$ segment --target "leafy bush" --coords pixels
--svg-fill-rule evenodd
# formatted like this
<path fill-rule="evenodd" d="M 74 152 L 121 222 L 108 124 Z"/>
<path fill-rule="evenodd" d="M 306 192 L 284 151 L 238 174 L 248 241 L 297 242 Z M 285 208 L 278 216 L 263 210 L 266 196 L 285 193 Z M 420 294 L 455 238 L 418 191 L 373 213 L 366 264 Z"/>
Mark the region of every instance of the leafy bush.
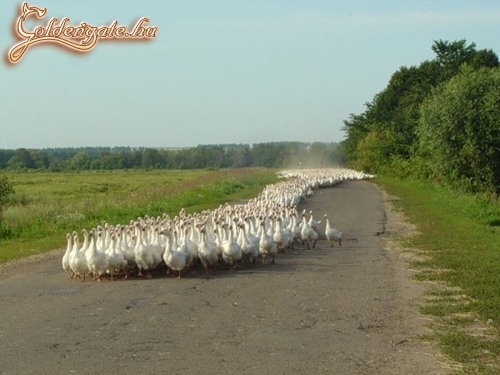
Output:
<path fill-rule="evenodd" d="M 14 193 L 14 189 L 12 184 L 6 176 L 0 176 L 0 220 L 1 218 L 1 214 L 3 207 L 5 204 L 9 196 Z"/>
<path fill-rule="evenodd" d="M 4 223 L 3 224 L 2 217 L 2 212 L 5 205 L 10 195 L 14 193 L 14 189 L 12 184 L 6 176 L 0 176 L 0 239 L 6 238 L 10 237 L 11 233 L 10 227 Z"/>
<path fill-rule="evenodd" d="M 438 87 L 429 98 L 424 101 L 421 110 L 421 117 L 418 130 L 420 155 L 427 161 L 427 168 L 435 177 L 455 186 L 471 192 L 495 191 L 496 187 L 500 186 L 500 149 L 498 143 L 500 136 L 500 68 L 474 70 L 470 67 L 464 66 L 459 74 L 443 85 Z"/>

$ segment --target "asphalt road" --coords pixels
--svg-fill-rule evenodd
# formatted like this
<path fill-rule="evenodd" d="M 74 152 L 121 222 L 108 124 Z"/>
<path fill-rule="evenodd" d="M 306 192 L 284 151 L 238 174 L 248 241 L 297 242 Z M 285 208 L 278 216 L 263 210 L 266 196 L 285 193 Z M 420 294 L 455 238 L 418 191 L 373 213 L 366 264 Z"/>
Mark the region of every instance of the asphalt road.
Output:
<path fill-rule="evenodd" d="M 222 270 L 207 279 L 201 270 L 196 270 L 179 279 L 159 275 L 150 280 L 136 278 L 98 283 L 89 280 L 81 283 L 67 278 L 61 267 L 62 249 L 34 259 L 0 266 L 0 374 L 95 374 L 99 373 L 146 374 L 442 374 L 449 372 L 433 348 L 416 339 L 425 329 L 422 318 L 416 312 L 422 289 L 410 280 L 403 258 L 387 244 L 387 224 L 394 230 L 380 191 L 370 182 L 343 182 L 337 187 L 319 190 L 299 208 L 313 209 L 317 219 L 327 212 L 332 223 L 344 232 L 342 247 L 331 248 L 328 241 L 320 239 L 316 248 L 309 250 L 299 247 L 276 258 L 276 265 L 243 266 L 234 272 Z M 65 238 L 61 238 L 61 245 L 65 247 Z"/>

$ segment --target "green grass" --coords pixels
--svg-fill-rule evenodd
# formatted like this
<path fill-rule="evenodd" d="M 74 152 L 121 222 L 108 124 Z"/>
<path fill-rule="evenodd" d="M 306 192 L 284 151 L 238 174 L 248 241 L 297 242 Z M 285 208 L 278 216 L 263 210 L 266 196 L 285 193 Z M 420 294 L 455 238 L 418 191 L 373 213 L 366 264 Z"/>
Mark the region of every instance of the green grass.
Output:
<path fill-rule="evenodd" d="M 492 368 L 497 366 L 493 373 L 498 370 L 498 357 L 500 353 L 499 331 L 500 327 L 500 226 L 500 203 L 489 198 L 470 195 L 415 180 L 402 180 L 386 177 L 377 177 L 374 181 L 390 194 L 400 198 L 396 203 L 396 207 L 404 212 L 411 222 L 417 226 L 419 234 L 403 241 L 404 247 L 423 250 L 428 260 L 411 263 L 418 270 L 415 279 L 436 282 L 438 286 L 428 293 L 429 298 L 420 311 L 435 317 L 434 338 L 439 344 L 443 352 L 464 365 L 464 373 L 489 373 Z M 485 329 L 473 328 L 479 324 Z"/>
<path fill-rule="evenodd" d="M 246 199 L 256 196 L 266 184 L 277 181 L 273 170 L 252 168 L 252 169 L 167 171 L 126 170 L 120 171 L 92 171 L 67 173 L 39 172 L 7 173 L 9 179 L 13 182 L 16 193 L 10 197 L 9 205 L 3 214 L 3 220 L 0 227 L 0 262 L 20 258 L 65 246 L 65 232 L 93 227 L 104 222 L 112 224 L 124 224 L 137 217 L 145 215 L 154 216 L 166 213 L 174 217 L 184 207 L 188 213 L 216 207 L 227 201 Z"/>

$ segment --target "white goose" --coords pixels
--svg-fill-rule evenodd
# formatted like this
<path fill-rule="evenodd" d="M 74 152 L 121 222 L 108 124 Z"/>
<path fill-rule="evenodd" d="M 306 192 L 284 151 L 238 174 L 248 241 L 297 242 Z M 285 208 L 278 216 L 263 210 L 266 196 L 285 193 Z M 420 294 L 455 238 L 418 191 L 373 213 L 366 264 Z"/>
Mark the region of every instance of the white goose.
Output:
<path fill-rule="evenodd" d="M 102 251 L 97 251 L 97 245 L 98 239 L 102 237 L 102 233 L 99 233 L 96 238 L 96 230 L 92 229 L 90 233 L 91 237 L 89 247 L 85 255 L 89 269 L 90 273 L 92 273 L 96 281 L 101 282 L 101 276 L 105 274 L 108 267 L 108 263 L 106 254 Z"/>
<path fill-rule="evenodd" d="M 124 268 L 124 279 L 128 278 L 130 269 L 135 266 L 135 258 L 134 247 L 135 247 L 134 243 L 135 237 L 130 234 L 130 229 L 121 226 L 117 235 L 121 237 L 121 241 L 117 243 L 119 249 L 123 254 L 125 262 L 126 260 L 126 265 Z"/>
<path fill-rule="evenodd" d="M 277 253 L 277 246 L 270 236 L 266 233 L 264 220 L 262 220 L 260 225 L 261 227 L 259 245 L 259 253 L 262 258 L 262 263 L 264 263 L 269 256 L 271 259 L 271 264 L 275 264 L 275 256 Z"/>
<path fill-rule="evenodd" d="M 331 228 L 329 220 L 327 214 L 325 214 L 324 217 L 326 221 L 325 234 L 326 238 L 330 241 L 331 241 L 331 247 L 335 246 L 334 245 L 334 242 L 338 242 L 340 247 L 341 246 L 342 236 L 342 232 L 340 231 L 336 228 Z"/>
<path fill-rule="evenodd" d="M 187 254 L 183 251 L 177 247 L 176 240 L 176 235 L 175 231 L 173 238 L 170 230 L 166 230 L 162 232 L 167 236 L 163 258 L 169 270 L 178 271 L 178 278 L 181 278 L 181 272 L 186 268 L 187 262 Z"/>
<path fill-rule="evenodd" d="M 71 269 L 69 259 L 70 261 L 70 256 L 72 249 L 72 235 L 68 232 L 66 236 L 67 240 L 67 247 L 64 255 L 62 259 L 62 267 L 64 271 L 68 273 L 68 274 L 71 279 L 74 277 L 74 273 Z"/>
<path fill-rule="evenodd" d="M 123 271 L 124 271 L 127 265 L 127 260 L 126 262 L 123 252 L 118 247 L 122 244 L 117 243 L 117 239 L 120 242 L 121 238 L 119 233 L 111 234 L 110 241 L 110 245 L 105 253 L 106 253 L 108 264 L 107 272 L 110 276 L 110 277 L 113 282 L 114 275 Z"/>
<path fill-rule="evenodd" d="M 309 221 L 308 223 L 311 228 L 317 233 L 319 233 L 319 227 L 321 223 L 321 220 L 315 220 L 313 217 L 313 212 L 312 210 L 309 212 L 310 216 Z"/>
<path fill-rule="evenodd" d="M 82 246 L 79 251 L 85 254 L 88 249 L 89 243 L 89 234 L 87 230 L 83 228 L 82 233 L 84 237 L 84 241 Z"/>
<path fill-rule="evenodd" d="M 209 240 L 206 232 L 206 228 L 203 227 L 200 231 L 198 246 L 198 255 L 201 262 L 205 270 L 207 275 L 211 266 L 214 271 L 219 260 L 218 253 L 217 255 L 216 245 L 214 241 Z"/>
<path fill-rule="evenodd" d="M 194 264 L 199 261 L 198 254 L 198 244 L 191 240 L 191 236 L 188 234 L 189 228 L 186 222 L 184 225 L 181 225 L 181 236 L 179 241 L 179 245 L 184 248 L 187 256 L 187 266 L 190 267 Z"/>
<path fill-rule="evenodd" d="M 258 241 L 256 237 L 248 231 L 245 221 L 240 224 L 240 230 L 238 238 L 238 242 L 241 248 L 242 253 L 242 257 L 252 264 L 255 264 L 257 258 L 259 254 Z"/>
<path fill-rule="evenodd" d="M 213 229 L 214 242 L 216 246 L 216 251 L 220 262 L 221 260 L 222 262 L 222 245 L 223 239 L 220 232 L 223 231 L 223 228 L 219 225 L 217 223 L 217 227 Z"/>
<path fill-rule="evenodd" d="M 84 281 L 85 277 L 88 272 L 88 268 L 86 260 L 84 254 L 80 251 L 78 235 L 76 232 L 73 232 L 73 245 L 72 250 L 69 257 L 69 265 L 73 273 L 79 281 Z"/>
<path fill-rule="evenodd" d="M 297 223 L 297 217 L 296 213 L 292 213 L 291 218 L 289 229 L 293 236 L 292 249 L 293 251 L 293 243 L 296 242 L 298 243 L 301 239 L 301 230 L 298 224 Z"/>
<path fill-rule="evenodd" d="M 153 276 L 149 270 L 155 265 L 155 261 L 151 249 L 145 242 L 144 235 L 145 237 L 145 228 L 140 229 L 139 227 L 140 223 L 136 223 L 136 229 L 137 235 L 136 244 L 134 250 L 135 255 L 135 259 L 138 269 L 137 276 L 144 276 L 142 272 L 144 271 L 148 271 L 145 276 L 146 278 L 150 278 Z"/>
<path fill-rule="evenodd" d="M 306 243 L 307 247 L 307 249 L 310 249 L 310 245 L 312 242 L 312 248 L 314 248 L 318 239 L 318 234 L 315 230 L 311 228 L 305 218 L 305 214 L 303 214 L 302 227 L 301 232 L 301 236 L 303 243 Z"/>
<path fill-rule="evenodd" d="M 146 242 L 150 248 L 150 252 L 153 258 L 153 263 L 151 269 L 155 268 L 161 263 L 165 245 L 161 240 L 159 233 L 159 229 L 153 226 L 149 228 L 148 242 Z"/>
<path fill-rule="evenodd" d="M 276 223 L 275 231 L 273 235 L 273 239 L 276 243 L 278 248 L 278 252 L 285 253 L 285 250 L 293 245 L 293 236 L 287 228 L 283 228 L 282 224 L 283 220 L 280 216 L 276 219 Z"/>
<path fill-rule="evenodd" d="M 222 258 L 229 266 L 230 270 L 235 270 L 237 262 L 241 261 L 242 255 L 241 248 L 235 240 L 232 226 L 229 226 L 228 232 L 228 238 L 222 242 Z"/>

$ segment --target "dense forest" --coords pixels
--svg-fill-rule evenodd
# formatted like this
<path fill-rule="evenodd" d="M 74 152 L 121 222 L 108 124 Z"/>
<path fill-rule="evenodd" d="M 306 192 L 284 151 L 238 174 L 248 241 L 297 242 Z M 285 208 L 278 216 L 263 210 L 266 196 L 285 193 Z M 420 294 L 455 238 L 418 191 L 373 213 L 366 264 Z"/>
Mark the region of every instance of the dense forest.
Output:
<path fill-rule="evenodd" d="M 469 192 L 482 193 L 498 192 L 500 188 L 500 72 L 498 56 L 491 50 L 477 50 L 475 45 L 462 40 L 452 42 L 440 40 L 431 45 L 436 58 L 422 62 L 419 66 L 402 67 L 393 74 L 385 88 L 366 104 L 366 110 L 360 114 L 352 114 L 344 123 L 347 137 L 342 145 L 348 162 L 352 167 L 370 172 L 425 179 L 459 188 Z"/>
<path fill-rule="evenodd" d="M 251 167 L 273 167 L 277 168 L 302 166 L 307 167 L 314 167 L 340 165 L 345 163 L 338 143 L 328 143 L 274 142 L 249 145 L 241 144 L 219 145 L 200 145 L 192 148 L 164 149 L 153 148 L 107 147 L 63 148 L 0 150 L 0 169 L 19 170 L 32 170 L 37 169 L 57 171 L 99 169 L 129 169 L 134 168 L 157 169 L 181 169 Z"/>

